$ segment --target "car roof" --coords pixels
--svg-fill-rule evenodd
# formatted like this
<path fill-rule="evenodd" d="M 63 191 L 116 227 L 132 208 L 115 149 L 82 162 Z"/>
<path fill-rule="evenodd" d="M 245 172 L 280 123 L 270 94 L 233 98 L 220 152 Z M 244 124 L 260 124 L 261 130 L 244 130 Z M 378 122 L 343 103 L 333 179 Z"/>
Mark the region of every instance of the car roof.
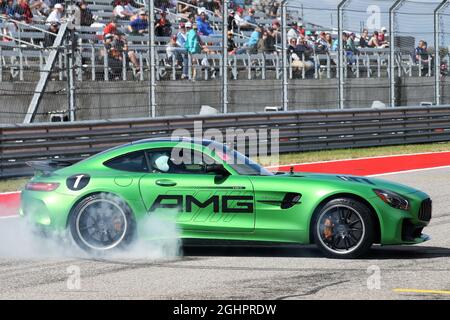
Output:
<path fill-rule="evenodd" d="M 217 142 L 212 140 L 204 139 L 193 138 L 183 137 L 163 137 L 159 138 L 149 138 L 136 141 L 130 143 L 131 145 L 135 145 L 139 144 L 148 143 L 170 142 L 184 142 L 198 144 L 205 146 L 206 146 L 212 143 L 219 143 Z"/>

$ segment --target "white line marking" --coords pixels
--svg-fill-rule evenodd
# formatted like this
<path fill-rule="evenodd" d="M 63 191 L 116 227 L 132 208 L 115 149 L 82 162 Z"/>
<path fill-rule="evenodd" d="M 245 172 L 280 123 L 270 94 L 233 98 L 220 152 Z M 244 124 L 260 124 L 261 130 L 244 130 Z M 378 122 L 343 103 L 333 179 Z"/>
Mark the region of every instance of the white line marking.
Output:
<path fill-rule="evenodd" d="M 9 219 L 18 218 L 21 216 L 19 215 L 12 215 L 10 216 L 0 216 L 0 219 Z"/>
<path fill-rule="evenodd" d="M 5 195 L 18 194 L 22 193 L 19 191 L 13 191 L 15 192 L 10 192 L 0 193 L 0 196 Z"/>
<path fill-rule="evenodd" d="M 310 162 L 291 164 L 286 165 L 272 166 L 266 167 L 267 169 L 274 168 L 293 166 L 304 165 L 316 164 L 331 163 L 339 162 L 352 161 L 375 159 L 389 158 L 396 157 L 407 156 L 424 155 L 435 154 L 450 153 L 450 150 L 447 151 L 433 152 L 416 153 L 408 154 L 395 154 L 391 155 L 375 156 L 371 157 L 351 158 L 345 159 L 331 160 L 314 162 Z"/>
<path fill-rule="evenodd" d="M 369 175 L 366 176 L 368 177 L 373 177 L 382 176 L 399 174 L 416 172 L 427 171 L 441 169 L 450 168 L 450 164 L 446 166 L 433 167 L 429 168 L 416 169 L 401 171 L 393 172 L 377 174 Z"/>

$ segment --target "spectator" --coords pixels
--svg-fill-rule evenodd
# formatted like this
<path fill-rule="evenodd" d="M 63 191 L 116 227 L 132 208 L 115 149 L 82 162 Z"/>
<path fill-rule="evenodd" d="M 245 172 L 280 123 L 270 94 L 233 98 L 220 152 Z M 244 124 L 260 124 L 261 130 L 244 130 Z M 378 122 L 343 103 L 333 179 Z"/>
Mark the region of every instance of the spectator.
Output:
<path fill-rule="evenodd" d="M 198 5 L 198 1 L 196 0 L 186 0 L 185 3 L 177 2 L 177 13 L 186 19 L 191 19 L 195 17 L 196 13 L 197 13 L 196 8 Z"/>
<path fill-rule="evenodd" d="M 235 14 L 234 10 L 230 10 L 229 12 L 228 21 L 228 30 L 235 32 L 238 30 L 238 26 L 237 26 L 235 18 Z"/>
<path fill-rule="evenodd" d="M 107 52 L 107 56 L 109 72 L 110 77 L 116 80 L 119 80 L 122 73 L 123 67 L 123 58 L 122 54 L 115 48 L 113 47 Z"/>
<path fill-rule="evenodd" d="M 55 22 L 60 24 L 62 20 L 64 10 L 64 6 L 62 4 L 58 3 L 56 3 L 53 9 L 46 20 L 46 23 L 49 24 Z"/>
<path fill-rule="evenodd" d="M 257 50 L 258 48 L 258 53 L 273 53 L 275 50 L 275 41 L 272 35 L 267 31 L 263 31 L 261 39 L 258 41 Z"/>
<path fill-rule="evenodd" d="M 207 0 L 203 5 L 207 10 L 213 12 L 215 16 L 216 16 L 220 18 L 222 17 L 221 11 L 222 13 L 222 4 L 220 0 Z"/>
<path fill-rule="evenodd" d="M 113 34 L 117 33 L 117 21 L 113 16 L 110 21 L 105 27 L 103 30 L 103 36 L 107 35 L 108 34 Z"/>
<path fill-rule="evenodd" d="M 6 15 L 7 2 L 6 0 L 0 0 L 0 14 L 4 15 L 5 13 Z"/>
<path fill-rule="evenodd" d="M 261 37 L 262 29 L 259 25 L 252 33 L 249 39 L 246 43 L 244 43 L 243 47 L 237 50 L 237 54 L 242 54 L 246 52 L 251 54 L 257 52 L 257 46 L 259 41 Z"/>
<path fill-rule="evenodd" d="M 155 23 L 155 35 L 158 37 L 170 37 L 172 32 L 172 26 L 168 19 L 166 18 L 166 14 L 165 12 L 161 12 L 160 17 Z"/>
<path fill-rule="evenodd" d="M 214 34 L 214 32 L 208 21 L 207 16 L 206 10 L 203 8 L 199 8 L 198 11 L 199 11 L 199 15 L 196 19 L 196 23 L 198 28 L 198 31 L 200 35 L 209 36 Z"/>
<path fill-rule="evenodd" d="M 186 40 L 185 44 L 185 48 L 189 54 L 197 54 L 201 52 L 201 42 L 200 37 L 198 33 L 198 28 L 196 24 L 194 24 L 192 30 L 188 31 Z"/>
<path fill-rule="evenodd" d="M 360 37 L 360 39 L 359 44 L 360 48 L 365 48 L 369 46 L 369 34 L 368 29 L 364 29 Z"/>
<path fill-rule="evenodd" d="M 227 38 L 227 52 L 230 54 L 235 54 L 237 49 L 237 45 L 235 44 L 233 36 L 233 32 L 232 31 L 228 31 Z"/>
<path fill-rule="evenodd" d="M 270 5 L 269 6 L 269 11 L 268 13 L 269 17 L 274 18 L 276 18 L 278 15 L 278 11 L 280 4 L 280 2 L 276 1 L 272 1 Z"/>
<path fill-rule="evenodd" d="M 166 52 L 169 62 L 174 62 L 174 66 L 183 65 L 184 62 L 183 55 L 182 55 L 185 51 L 186 50 L 178 45 L 177 40 L 177 36 L 173 35 L 168 43 L 166 47 Z"/>
<path fill-rule="evenodd" d="M 48 31 L 52 33 L 46 33 L 45 32 L 43 45 L 45 48 L 52 47 L 56 38 L 56 36 L 59 30 L 59 23 L 54 22 L 52 23 L 51 23 L 49 28 Z"/>
<path fill-rule="evenodd" d="M 197 54 L 201 53 L 203 44 L 200 38 L 198 31 L 198 27 L 195 23 L 190 31 L 188 31 L 185 46 L 186 51 L 190 54 Z M 192 80 L 195 80 L 196 76 L 196 69 L 193 65 L 198 62 L 196 58 L 192 58 Z"/>
<path fill-rule="evenodd" d="M 11 18 L 14 18 L 15 16 L 16 11 L 16 7 L 14 3 L 14 0 L 7 0 L 7 4 L 5 10 L 6 13 L 5 14 Z"/>
<path fill-rule="evenodd" d="M 187 36 L 187 31 L 186 26 L 188 23 L 190 28 L 192 26 L 190 22 L 185 23 L 180 23 L 179 26 L 179 30 L 176 36 L 177 38 L 177 42 L 178 46 L 184 48 Z"/>
<path fill-rule="evenodd" d="M 428 64 L 430 56 L 428 51 L 427 44 L 428 43 L 423 40 L 420 40 L 418 44 L 418 46 L 415 50 L 415 60 L 417 63 L 421 63 L 422 65 L 427 64 Z"/>
<path fill-rule="evenodd" d="M 344 49 L 346 52 L 347 61 L 349 65 L 353 65 L 356 61 L 355 55 L 357 51 L 355 43 L 355 34 L 351 33 L 348 35 L 344 33 L 345 37 L 344 38 Z"/>
<path fill-rule="evenodd" d="M 247 14 L 244 18 L 244 19 L 250 27 L 253 27 L 257 25 L 257 22 L 255 16 L 255 9 L 251 8 L 249 8 L 247 12 Z"/>
<path fill-rule="evenodd" d="M 333 45 L 333 39 L 330 33 L 326 33 L 326 34 L 325 38 L 328 45 L 328 50 L 332 50 L 331 49 Z"/>
<path fill-rule="evenodd" d="M 382 44 L 379 41 L 379 35 L 378 31 L 374 31 L 374 32 L 368 43 L 368 47 L 371 48 L 386 48 L 386 43 Z"/>
<path fill-rule="evenodd" d="M 347 38 L 346 41 L 345 46 L 345 50 L 348 52 L 352 52 L 353 54 L 357 53 L 357 51 L 355 43 L 355 37 L 356 37 L 354 33 L 350 33 Z"/>
<path fill-rule="evenodd" d="M 92 13 L 90 9 L 88 9 L 88 4 L 84 1 L 86 0 L 80 0 L 77 5 L 79 6 L 80 10 L 80 25 L 83 26 L 91 26 L 95 21 L 95 20 Z"/>
<path fill-rule="evenodd" d="M 105 49 L 108 57 L 108 63 L 111 70 L 113 76 L 120 76 L 123 69 L 123 65 L 125 62 L 125 67 L 128 68 L 130 62 L 132 63 L 133 71 L 134 76 L 136 76 L 141 72 L 140 68 L 135 52 L 128 50 L 128 46 L 127 42 L 123 33 L 118 31 L 116 34 L 106 34 L 104 42 Z"/>
<path fill-rule="evenodd" d="M 43 0 L 31 0 L 30 2 L 30 6 L 33 16 L 42 16 L 40 17 L 48 16 L 49 12 L 50 14 L 50 9 L 48 5 L 50 3 Z"/>
<path fill-rule="evenodd" d="M 28 24 L 32 22 L 33 15 L 31 11 L 31 9 L 28 3 L 28 0 L 18 0 L 16 7 L 15 13 L 16 19 L 24 22 Z"/>
<path fill-rule="evenodd" d="M 291 64 L 294 72 L 304 71 L 306 76 L 310 76 L 311 75 L 310 71 L 314 69 L 314 62 L 312 58 L 313 50 L 308 44 L 304 36 L 300 36 L 296 45 L 295 39 L 291 39 L 290 45 L 288 48 L 288 52 L 292 60 Z"/>
<path fill-rule="evenodd" d="M 244 27 L 244 28 L 249 25 L 248 24 L 244 19 L 243 16 L 244 9 L 240 7 L 238 7 L 234 15 L 234 18 L 236 26 L 240 29 Z"/>
<path fill-rule="evenodd" d="M 384 48 L 388 47 L 388 43 L 386 39 L 387 32 L 387 28 L 382 26 L 381 31 L 378 35 L 378 39 L 379 45 L 386 47 Z"/>
<path fill-rule="evenodd" d="M 137 18 L 130 22 L 130 23 L 128 27 L 129 32 L 133 34 L 138 35 L 142 34 L 148 31 L 148 19 L 147 15 L 145 11 L 140 11 Z"/>
<path fill-rule="evenodd" d="M 268 30 L 273 38 L 274 38 L 275 43 L 281 43 L 282 34 L 281 33 L 281 25 L 279 21 L 280 20 L 275 19 L 272 21 L 272 25 Z"/>
<path fill-rule="evenodd" d="M 123 19 L 129 18 L 135 14 L 134 10 L 129 10 L 128 1 L 126 0 L 116 1 L 113 11 L 113 15 L 116 17 Z"/>
<path fill-rule="evenodd" d="M 300 34 L 300 33 L 298 30 L 298 23 L 294 21 L 294 22 L 291 23 L 291 27 L 287 33 L 287 37 L 288 43 L 291 43 L 291 39 L 295 39 L 295 40 L 299 38 Z"/>
<path fill-rule="evenodd" d="M 329 44 L 326 37 L 327 35 L 326 33 L 322 31 L 319 36 L 319 38 L 316 43 L 316 52 L 320 54 L 323 53 L 328 53 L 330 48 Z"/>

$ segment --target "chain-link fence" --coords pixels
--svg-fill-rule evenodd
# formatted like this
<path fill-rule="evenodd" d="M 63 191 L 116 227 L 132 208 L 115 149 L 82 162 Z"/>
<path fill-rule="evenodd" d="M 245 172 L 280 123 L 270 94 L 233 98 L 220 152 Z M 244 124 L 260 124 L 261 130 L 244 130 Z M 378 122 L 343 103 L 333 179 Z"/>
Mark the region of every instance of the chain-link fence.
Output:
<path fill-rule="evenodd" d="M 435 69 L 436 77 L 436 95 L 437 103 L 444 104 L 450 103 L 450 91 L 448 88 L 450 83 L 448 77 L 450 58 L 449 60 L 450 38 L 450 1 L 447 0 L 441 3 L 441 4 L 436 10 L 435 41 L 437 46 L 436 51 L 436 65 Z"/>
<path fill-rule="evenodd" d="M 394 104 L 404 106 L 424 104 L 433 104 L 435 101 L 435 79 L 434 75 L 435 57 L 435 31 L 434 16 L 436 8 L 440 5 L 441 1 L 432 0 L 426 1 L 406 0 L 402 0 L 395 3 L 392 8 L 392 33 L 394 38 L 393 47 L 395 55 L 395 73 L 392 79 L 392 84 Z"/>
<path fill-rule="evenodd" d="M 287 11 L 292 20 L 287 25 L 287 47 L 288 63 L 287 68 L 289 109 L 335 109 L 337 105 L 338 95 L 337 49 L 334 45 L 334 40 L 337 36 L 338 22 L 338 11 L 335 3 L 321 3 L 309 0 L 287 2 Z"/>
<path fill-rule="evenodd" d="M 342 96 L 341 106 L 345 108 L 363 108 L 375 105 L 389 105 L 389 37 L 388 33 L 389 21 L 389 10 L 393 2 L 392 0 L 349 0 L 342 3 L 340 13 L 341 20 L 342 58 L 342 69 L 343 80 L 341 84 Z"/>
<path fill-rule="evenodd" d="M 57 25 L 58 29 L 68 26 L 59 44 L 55 44 L 59 31 L 54 31 L 46 15 L 35 14 L 32 21 L 0 14 L 0 123 L 171 116 L 198 114 L 351 108 L 387 107 L 450 103 L 450 91 L 446 87 L 450 39 L 450 9 L 447 1 L 426 0 L 354 0 L 318 2 L 314 0 L 229 0 L 137 1 L 86 0 L 77 2 L 65 1 L 66 20 L 73 19 L 74 29 L 63 18 Z"/>

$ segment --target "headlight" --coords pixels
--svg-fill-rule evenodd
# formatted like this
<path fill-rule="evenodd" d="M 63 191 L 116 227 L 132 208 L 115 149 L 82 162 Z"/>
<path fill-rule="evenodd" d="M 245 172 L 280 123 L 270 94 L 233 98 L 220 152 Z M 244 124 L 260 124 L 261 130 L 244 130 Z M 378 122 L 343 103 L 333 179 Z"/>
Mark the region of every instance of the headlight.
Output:
<path fill-rule="evenodd" d="M 390 191 L 377 189 L 374 189 L 374 191 L 382 201 L 394 208 L 407 211 L 408 209 L 409 211 L 409 201 L 398 194 Z"/>

